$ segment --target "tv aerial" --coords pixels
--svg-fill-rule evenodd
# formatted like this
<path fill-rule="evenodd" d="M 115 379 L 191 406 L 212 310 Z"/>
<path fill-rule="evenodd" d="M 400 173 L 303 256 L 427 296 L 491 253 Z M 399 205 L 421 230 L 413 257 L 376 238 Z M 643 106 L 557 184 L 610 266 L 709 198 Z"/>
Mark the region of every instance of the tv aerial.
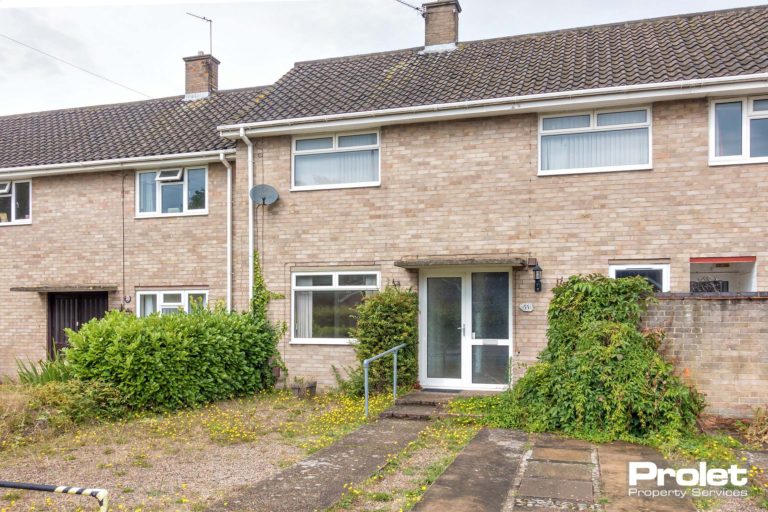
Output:
<path fill-rule="evenodd" d="M 276 189 L 270 185 L 262 184 L 254 186 L 251 190 L 249 194 L 252 201 L 257 205 L 268 206 L 275 203 L 279 199 L 279 195 Z"/>
<path fill-rule="evenodd" d="M 186 14 L 201 20 L 207 22 L 209 27 L 209 55 L 212 55 L 212 26 L 213 20 L 200 15 L 195 14 L 190 12 L 186 12 Z"/>

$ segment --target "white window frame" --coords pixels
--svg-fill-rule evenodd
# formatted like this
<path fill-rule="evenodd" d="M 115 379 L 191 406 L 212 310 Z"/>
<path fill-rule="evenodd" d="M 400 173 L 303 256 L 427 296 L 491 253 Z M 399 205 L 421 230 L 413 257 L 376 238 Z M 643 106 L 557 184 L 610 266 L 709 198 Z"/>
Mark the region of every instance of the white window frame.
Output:
<path fill-rule="evenodd" d="M 205 295 L 205 305 L 207 306 L 209 302 L 209 291 L 201 289 L 186 289 L 182 290 L 176 289 L 156 289 L 151 290 L 145 290 L 137 291 L 136 296 L 136 309 L 135 313 L 137 317 L 141 317 L 141 297 L 153 294 L 156 298 L 156 312 L 162 315 L 162 311 L 163 307 L 183 306 L 184 312 L 189 314 L 189 295 Z M 182 300 L 181 304 L 173 303 L 166 303 L 162 302 L 163 294 L 181 294 Z"/>
<path fill-rule="evenodd" d="M 353 338 L 299 338 L 295 337 L 295 325 L 296 291 L 371 291 L 378 292 L 381 288 L 381 272 L 376 270 L 355 270 L 353 271 L 328 271 L 294 272 L 291 276 L 291 312 L 290 333 L 291 339 L 290 344 L 329 345 L 347 345 L 356 343 L 358 341 Z M 376 275 L 376 285 L 364 286 L 360 285 L 356 286 L 339 286 L 338 283 L 340 275 Z M 324 275 L 332 275 L 332 284 L 329 286 L 296 286 L 297 277 L 310 276 L 321 276 Z"/>
<path fill-rule="evenodd" d="M 768 119 L 768 110 L 764 111 L 754 111 L 754 102 L 757 100 L 768 100 L 768 96 L 753 96 L 751 97 L 721 98 L 715 99 L 710 101 L 709 122 L 709 166 L 715 166 L 741 164 L 762 163 L 768 163 L 768 156 L 760 157 L 750 157 L 750 120 L 755 119 Z M 716 140 L 715 109 L 717 104 L 726 103 L 742 102 L 742 155 L 716 156 Z"/>
<path fill-rule="evenodd" d="M 670 263 L 655 264 L 636 263 L 632 264 L 609 264 L 609 277 L 615 279 L 617 270 L 662 270 L 662 288 L 661 292 L 669 292 L 671 288 Z"/>
<path fill-rule="evenodd" d="M 653 170 L 653 136 L 652 107 L 648 105 L 617 108 L 588 110 L 568 112 L 559 112 L 551 114 L 540 114 L 538 125 L 538 176 L 544 176 L 628 171 Z M 648 164 L 632 164 L 628 165 L 548 170 L 542 170 L 542 140 L 544 136 L 578 133 L 590 133 L 602 131 L 615 131 L 639 128 L 648 128 Z M 597 126 L 597 120 L 598 114 L 635 111 L 646 110 L 646 122 L 604 126 Z M 590 115 L 590 123 L 589 127 L 555 130 L 543 130 L 544 119 L 572 116 Z"/>
<path fill-rule="evenodd" d="M 33 208 L 32 199 L 32 180 L 6 180 L 0 179 L 0 182 L 10 182 L 10 193 L 0 194 L 0 197 L 11 197 L 11 219 L 6 222 L 0 222 L 0 227 L 18 225 L 27 225 L 32 223 L 32 212 Z M 29 183 L 29 218 L 16 220 L 16 183 Z"/>
<path fill-rule="evenodd" d="M 176 170 L 175 168 L 169 169 L 159 169 L 143 171 L 137 171 L 135 178 L 135 218 L 150 218 L 167 217 L 190 216 L 207 215 L 208 211 L 210 190 L 209 185 L 209 169 L 207 165 L 201 165 L 199 166 L 192 166 L 183 168 L 181 179 L 176 181 L 161 180 L 157 179 L 160 173 L 166 171 L 172 171 Z M 205 207 L 201 209 L 188 210 L 188 171 L 202 169 L 205 171 L 205 185 L 206 189 L 205 200 Z M 162 191 L 161 187 L 165 184 L 177 183 L 181 182 L 183 186 L 183 212 L 162 213 Z M 140 212 L 140 178 L 142 174 L 155 174 L 156 211 L 152 212 Z"/>
<path fill-rule="evenodd" d="M 301 191 L 322 190 L 355 188 L 376 187 L 381 185 L 381 136 L 380 129 L 364 130 L 351 132 L 321 133 L 309 135 L 293 136 L 291 143 L 291 186 L 290 191 Z M 377 174 L 378 178 L 376 181 L 342 184 L 320 185 L 295 186 L 295 166 L 296 156 L 327 153 L 374 150 L 378 150 L 377 167 Z M 377 145 L 357 146 L 341 148 L 338 145 L 338 137 L 368 134 L 375 133 L 377 137 Z M 297 141 L 313 139 L 318 139 L 321 138 L 332 138 L 333 142 L 333 146 L 329 149 L 309 150 L 300 151 L 296 150 Z"/>

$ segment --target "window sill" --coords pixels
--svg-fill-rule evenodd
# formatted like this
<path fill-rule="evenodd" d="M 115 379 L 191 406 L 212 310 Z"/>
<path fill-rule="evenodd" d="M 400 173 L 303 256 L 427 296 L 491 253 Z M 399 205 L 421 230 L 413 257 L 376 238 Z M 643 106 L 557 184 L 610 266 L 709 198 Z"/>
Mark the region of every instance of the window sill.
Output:
<path fill-rule="evenodd" d="M 739 158 L 731 160 L 709 159 L 709 166 L 721 166 L 736 165 L 759 164 L 763 164 L 768 163 L 768 157 L 757 157 L 753 158 Z"/>
<path fill-rule="evenodd" d="M 302 338 L 292 339 L 289 343 L 289 345 L 326 345 L 345 346 L 352 345 L 358 341 L 356 339 L 348 338 L 345 339 L 341 338 L 333 338 L 329 339 L 323 338 L 308 338 L 310 339 Z"/>
<path fill-rule="evenodd" d="M 198 210 L 191 212 L 173 213 L 169 213 L 161 214 L 163 213 L 149 214 L 137 214 L 133 217 L 136 219 L 163 218 L 172 217 L 185 217 L 204 216 L 209 214 L 208 210 Z"/>
<path fill-rule="evenodd" d="M 605 173 L 610 172 L 621 172 L 644 171 L 649 171 L 653 170 L 652 165 L 644 165 L 642 166 L 631 166 L 609 167 L 588 168 L 553 170 L 546 170 L 548 171 L 539 170 L 537 176 L 542 177 L 563 175 L 580 174 Z"/>
<path fill-rule="evenodd" d="M 350 184 L 340 185 L 328 185 L 306 186 L 293 187 L 288 191 L 293 192 L 324 190 L 349 189 L 362 188 L 372 188 L 381 186 L 381 181 L 377 182 L 367 182 Z"/>
<path fill-rule="evenodd" d="M 32 224 L 32 220 L 20 220 L 22 221 L 4 222 L 0 222 L 0 227 L 13 226 L 25 225 L 29 225 Z"/>

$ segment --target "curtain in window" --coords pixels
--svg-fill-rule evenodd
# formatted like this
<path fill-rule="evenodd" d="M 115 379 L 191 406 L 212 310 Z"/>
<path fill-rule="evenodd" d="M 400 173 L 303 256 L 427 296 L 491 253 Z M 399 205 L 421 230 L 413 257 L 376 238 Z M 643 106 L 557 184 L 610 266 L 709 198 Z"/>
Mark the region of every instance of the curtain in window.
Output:
<path fill-rule="evenodd" d="M 295 301 L 296 305 L 294 322 L 295 326 L 295 338 L 312 338 L 313 306 L 313 292 L 309 291 L 297 291 L 295 294 Z"/>
<path fill-rule="evenodd" d="M 25 220 L 30 218 L 30 183 L 26 182 L 14 183 L 15 191 L 15 220 Z"/>
<path fill-rule="evenodd" d="M 295 186 L 310 186 L 370 182 L 378 181 L 378 150 L 371 150 L 325 153 L 309 155 L 296 155 L 295 160 Z"/>
<path fill-rule="evenodd" d="M 640 165 L 649 163 L 649 143 L 648 128 L 631 129 L 542 136 L 541 165 L 542 170 L 588 168 L 627 165 Z"/>
<path fill-rule="evenodd" d="M 156 188 L 155 173 L 144 173 L 139 175 L 139 212 L 156 212 Z"/>

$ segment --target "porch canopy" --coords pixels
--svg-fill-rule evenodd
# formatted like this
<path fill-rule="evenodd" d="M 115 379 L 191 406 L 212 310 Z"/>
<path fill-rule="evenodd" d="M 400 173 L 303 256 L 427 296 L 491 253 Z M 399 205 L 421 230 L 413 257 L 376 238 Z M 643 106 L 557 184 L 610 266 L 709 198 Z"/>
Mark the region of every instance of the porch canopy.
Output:
<path fill-rule="evenodd" d="M 507 254 L 505 255 L 494 254 L 490 255 L 468 255 L 446 256 L 408 256 L 394 262 L 395 266 L 407 269 L 416 269 L 433 267 L 452 266 L 502 266 L 518 268 L 525 268 L 528 264 L 528 256 L 523 254 Z"/>
<path fill-rule="evenodd" d="M 100 292 L 115 292 L 119 289 L 117 285 L 109 284 L 79 285 L 75 284 L 71 285 L 61 284 L 51 284 L 47 285 L 43 285 L 14 287 L 10 288 L 10 291 L 15 292 L 57 293 Z"/>

